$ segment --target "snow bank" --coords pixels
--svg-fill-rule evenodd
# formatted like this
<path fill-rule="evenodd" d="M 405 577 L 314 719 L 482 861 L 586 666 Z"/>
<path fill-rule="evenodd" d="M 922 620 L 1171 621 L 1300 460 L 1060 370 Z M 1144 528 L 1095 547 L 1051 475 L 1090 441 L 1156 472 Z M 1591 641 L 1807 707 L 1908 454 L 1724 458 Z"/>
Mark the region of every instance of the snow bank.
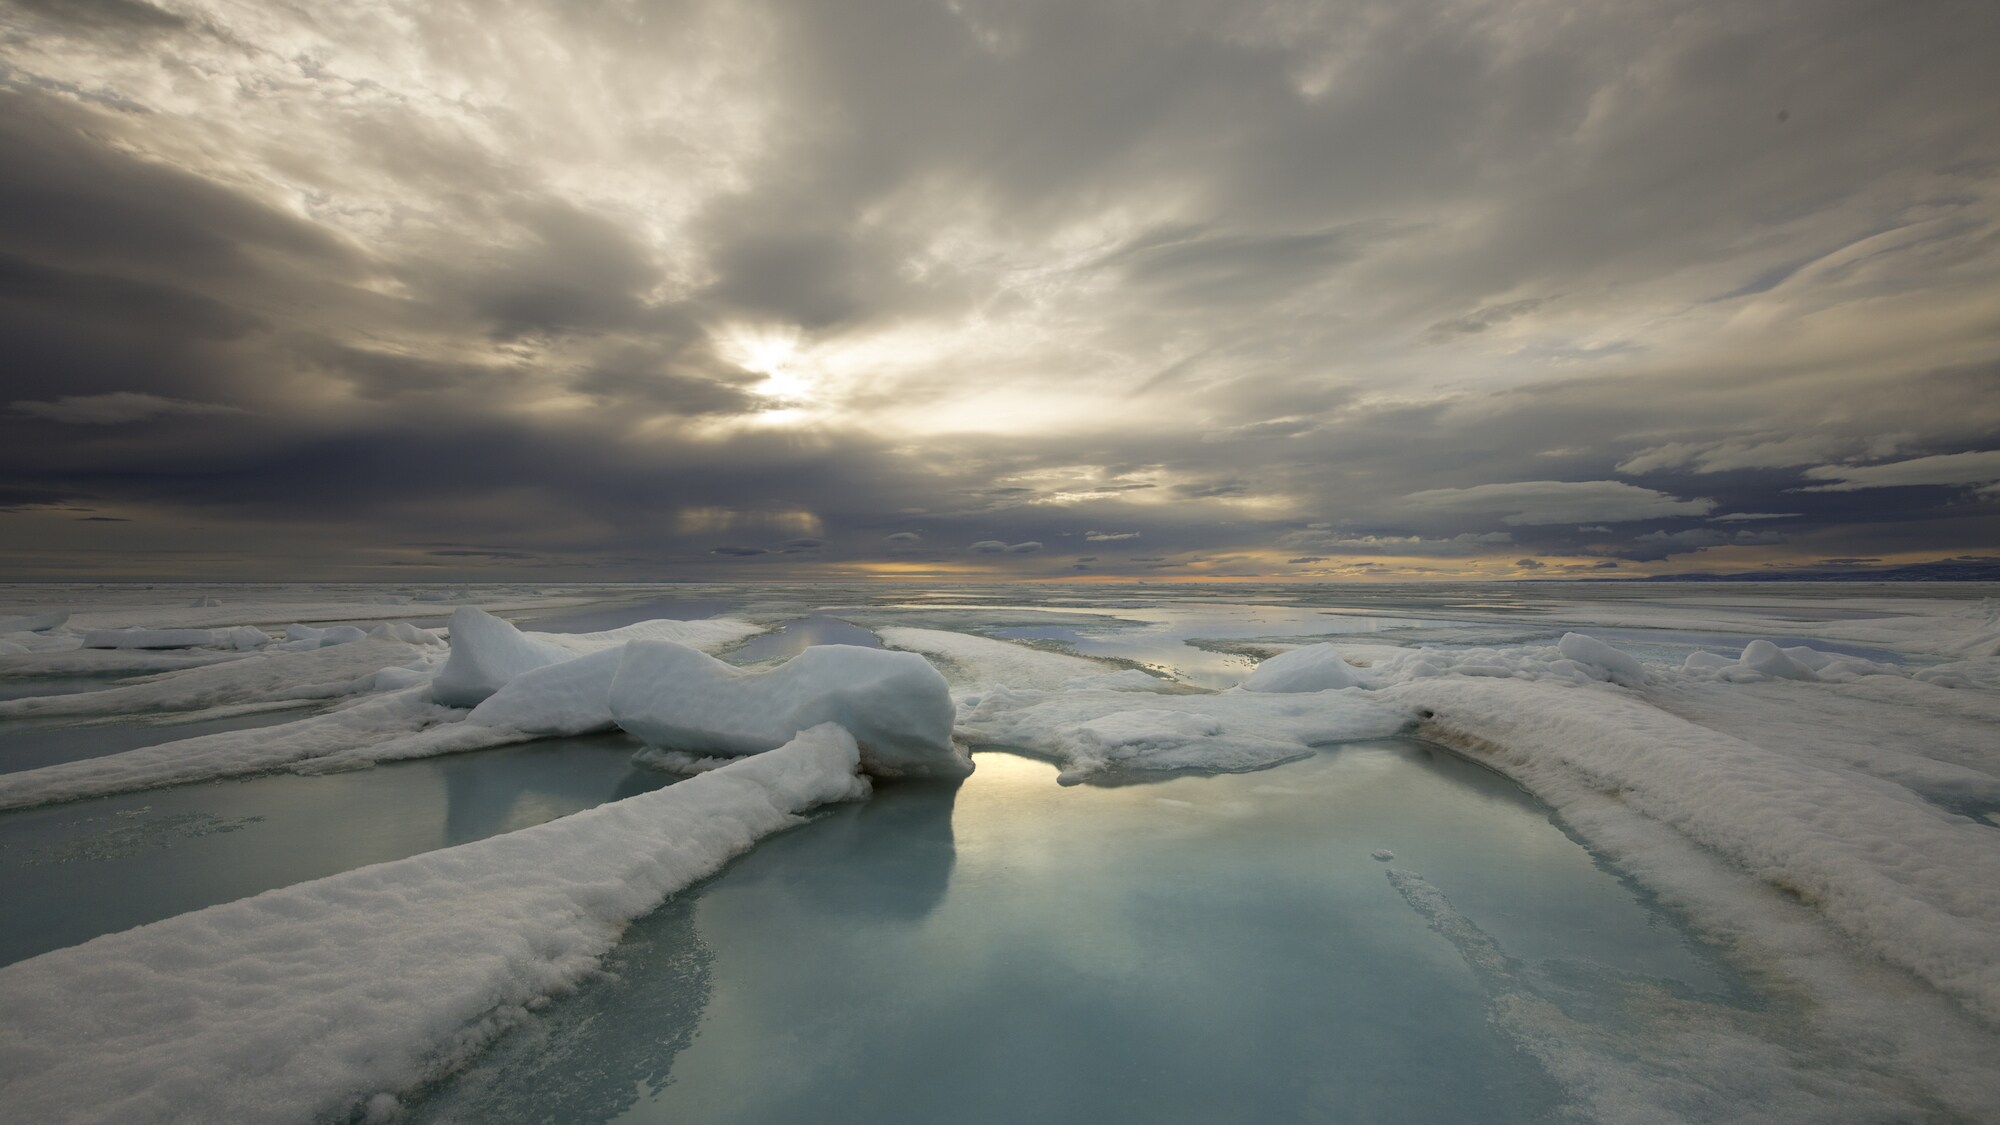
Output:
<path fill-rule="evenodd" d="M 1239 686 L 1241 691 L 1277 693 L 1313 692 L 1351 687 L 1361 683 L 1355 670 L 1343 660 L 1338 649 L 1332 643 L 1320 643 L 1297 648 L 1266 659 Z"/>
<path fill-rule="evenodd" d="M 654 746 L 687 752 L 750 755 L 781 745 L 799 730 L 826 722 L 840 723 L 860 744 L 863 763 L 873 772 L 889 775 L 962 775 L 971 771 L 970 761 L 951 741 L 954 709 L 945 680 L 921 655 L 842 645 L 813 646 L 774 669 L 747 672 L 684 645 L 662 641 L 631 641 L 610 690 L 610 711 L 617 725 Z"/>
<path fill-rule="evenodd" d="M 1679 718 L 1634 697 L 1605 689 L 1577 690 L 1550 683 L 1414 680 L 1385 690 L 1387 698 L 1428 715 L 1427 732 L 1493 763 L 1561 810 L 1580 795 L 1611 795 L 1624 807 L 1664 825 L 1812 906 L 1882 959 L 1910 970 L 1991 1023 L 2000 1024 L 2000 851 L 1992 828 L 1930 805 L 1899 786 L 1826 763 L 1783 754 Z"/>
<path fill-rule="evenodd" d="M 111 1123 L 346 1120 L 363 1104 L 393 1110 L 394 1096 L 455 1067 L 522 1016 L 523 1007 L 570 986 L 593 969 L 625 925 L 819 804 L 866 796 L 853 739 L 837 727 L 821 725 L 773 750 L 669 787 L 510 834 L 285 888 L 101 938 L 0 969 L 0 1078 L 10 1113 L 22 1120 Z"/>

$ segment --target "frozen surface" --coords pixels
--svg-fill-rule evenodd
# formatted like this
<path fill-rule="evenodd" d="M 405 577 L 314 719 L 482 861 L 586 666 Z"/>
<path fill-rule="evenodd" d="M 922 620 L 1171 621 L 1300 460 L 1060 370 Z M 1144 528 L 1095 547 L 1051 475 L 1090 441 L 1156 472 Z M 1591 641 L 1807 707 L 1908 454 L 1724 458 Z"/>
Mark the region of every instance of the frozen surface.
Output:
<path fill-rule="evenodd" d="M 784 622 L 770 631 L 751 638 L 741 645 L 720 654 L 731 663 L 748 664 L 786 660 L 814 646 L 841 645 L 874 648 L 883 647 L 880 639 L 868 630 L 837 618 L 819 614 L 813 614 Z"/>
<path fill-rule="evenodd" d="M 171 715 L 157 718 L 78 724 L 56 720 L 17 720 L 0 725 L 0 773 L 9 773 L 117 754 L 144 747 L 220 733 L 274 726 L 297 720 L 301 712 L 297 708 L 287 707 L 224 714 L 209 718 L 190 719 Z"/>
<path fill-rule="evenodd" d="M 853 733 L 869 771 L 886 775 L 960 775 L 971 769 L 964 753 L 952 744 L 953 706 L 945 679 L 918 654 L 836 645 L 812 647 L 773 669 L 746 672 L 682 644 L 644 640 L 627 646 L 611 687 L 610 710 L 617 725 L 653 746 L 720 755 L 756 754 L 787 741 L 796 731 L 832 721 Z"/>
<path fill-rule="evenodd" d="M 1243 691 L 1270 693 L 1327 691 L 1357 686 L 1360 682 L 1355 670 L 1342 657 L 1338 648 L 1329 642 L 1286 651 L 1261 662 L 1240 686 Z"/>
<path fill-rule="evenodd" d="M 479 753 L 412 761 L 321 777 L 277 774 L 0 814 L 0 926 L 0 965 L 105 934 L 276 888 L 512 831 L 672 783 L 674 776 L 632 766 L 636 742 L 623 735 L 542 741 Z"/>
<path fill-rule="evenodd" d="M 481 703 L 518 676 L 537 669 L 575 659 L 578 654 L 574 650 L 546 639 L 526 634 L 509 623 L 475 608 L 469 607 L 456 610 L 450 619 L 451 650 L 447 661 L 432 682 L 432 699 L 447 706 L 472 707 Z"/>
<path fill-rule="evenodd" d="M 354 768 L 632 725 L 648 734 L 639 777 L 727 776 L 822 717 L 851 722 L 879 772 L 966 765 L 956 743 L 1002 745 L 1058 763 L 1065 790 L 1028 766 L 1043 797 L 1116 820 L 1125 799 L 1186 820 L 1213 794 L 1252 790 L 1329 758 L 1324 748 L 1415 729 L 1508 776 L 1554 808 L 1565 830 L 1717 943 L 1768 999 L 1740 1011 L 1679 969 L 1618 967 L 1615 986 L 1538 950 L 1536 933 L 1419 841 L 1384 834 L 1355 851 L 1381 896 L 1470 987 L 1472 1019 L 1509 1044 L 1587 1120 L 2000 1120 L 2000 643 L 2000 605 L 1992 589 L 1535 584 L 1500 587 L 1064 587 L 919 591 L 885 585 L 682 589 L 324 588 L 0 589 L 0 616 L 50 622 L 0 636 L 0 743 L 70 760 L 0 774 L 0 809 L 121 794 L 135 808 L 210 790 L 155 788 L 291 769 L 233 787 L 338 794 L 373 777 Z M 264 822 L 216 811 L 214 821 L 154 819 L 167 854 L 225 856 Z M 1038 823 L 1053 871 L 1080 869 L 1111 844 L 1065 819 Z M 211 643 L 188 649 L 82 648 L 87 632 L 193 630 Z M 1120 900 L 1102 889 L 1068 914 L 1073 930 L 1109 925 L 1091 910 Z M 127 749 L 135 730 L 165 718 L 187 736 Z M 743 619 L 645 620 L 671 607 L 737 612 Z M 525 631 L 481 610 L 522 617 L 531 604 L 550 630 Z M 1593 907 L 1565 923 L 1583 936 L 1606 924 Z M 907 987 L 949 995 L 952 982 L 918 972 Z M 1136 973 L 1135 945 L 1121 939 L 1102 947 Z M 967 1072 L 938 1059 L 937 1098 Z M 1293 857 L 1275 840 L 1258 852 L 1275 872 Z M 1533 838 L 1525 829 L 1484 845 L 1501 855 Z M 1221 1059 L 1253 1042 L 1224 1035 L 1207 1045 Z M 8 814 L 56 822 L 87 805 Z M 1079 1066 L 1106 1053 L 1103 1038 L 1071 1051 Z M 325 829 L 328 851 L 347 853 L 339 826 Z M 1183 1034 L 1147 1027 L 1130 1045 Z M 1202 1009 L 1234 1010 L 1194 985 Z M 839 882 L 808 862 L 802 881 Z M 1145 1051 L 1120 1064 L 1154 1074 Z M 469 771 L 507 755 L 456 759 Z M 436 634 L 453 611 L 451 650 Z M 746 1037 L 744 1059 L 772 1049 Z M 1346 1101 L 1332 1117 L 1367 1116 Z M 728 944 L 760 940 L 734 927 Z"/>
<path fill-rule="evenodd" d="M 0 701 L 0 717 L 87 717 L 298 700 L 336 700 L 333 710 L 253 732 L 229 732 L 194 737 L 102 757 L 0 775 L 0 810 L 290 768 L 329 770 L 499 746 L 540 737 L 609 729 L 609 687 L 626 644 L 636 640 L 668 639 L 719 648 L 760 632 L 761 627 L 737 620 L 649 621 L 595 634 L 530 635 L 473 607 L 462 607 L 452 617 L 460 631 L 446 657 L 427 633 L 384 623 L 360 642 L 300 651 L 263 652 L 239 661 L 164 674 L 143 682 L 78 694 Z M 451 673 L 446 699 L 481 699 L 471 710 L 438 701 L 436 684 Z"/>
<path fill-rule="evenodd" d="M 140 682 L 87 693 L 0 701 L 0 719 L 23 717 L 90 716 L 190 710 L 238 703 L 330 698 L 366 689 L 358 682 L 385 668 L 427 660 L 437 649 L 384 638 L 372 638 L 361 642 L 297 652 L 259 653 L 220 663 L 165 673 Z"/>
<path fill-rule="evenodd" d="M 954 686 L 977 690 L 998 687 L 1053 690 L 1069 686 L 1100 685 L 1120 670 L 1115 665 L 1018 643 L 945 630 L 888 627 L 878 630 L 883 641 L 895 647 L 932 656 Z"/>
<path fill-rule="evenodd" d="M 865 795 L 853 740 L 834 726 L 808 730 L 786 746 L 658 791 L 487 840 L 337 875 L 107 936 L 0 969 L 0 1077 L 11 1112 L 27 1120 L 120 1123 L 184 1121 L 302 1121 L 391 1106 L 395 1095 L 456 1064 L 542 999 L 592 972 L 623 926 L 816 805 Z"/>

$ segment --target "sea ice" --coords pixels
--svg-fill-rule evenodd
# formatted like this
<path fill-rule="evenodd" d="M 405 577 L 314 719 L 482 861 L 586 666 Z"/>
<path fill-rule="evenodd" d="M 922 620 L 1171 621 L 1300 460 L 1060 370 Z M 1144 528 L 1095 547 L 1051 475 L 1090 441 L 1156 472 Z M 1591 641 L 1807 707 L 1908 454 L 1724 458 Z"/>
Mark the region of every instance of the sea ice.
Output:
<path fill-rule="evenodd" d="M 610 712 L 617 725 L 654 746 L 697 753 L 755 754 L 785 743 L 796 731 L 825 722 L 839 723 L 853 734 L 869 771 L 886 775 L 962 775 L 971 771 L 970 758 L 951 741 L 954 711 L 946 680 L 919 654 L 841 645 L 815 646 L 772 669 L 748 672 L 685 645 L 660 641 L 633 641 L 626 648 L 610 690 Z"/>
<path fill-rule="evenodd" d="M 150 1123 L 347 1120 L 363 1103 L 412 1088 L 464 1061 L 536 1004 L 590 973 L 626 924 L 816 805 L 866 796 L 854 739 L 830 723 L 801 732 L 781 747 L 675 785 L 508 834 L 288 887 L 111 935 L 0 969 L 0 1078 L 10 1114 L 22 1120 L 139 1125 Z"/>
<path fill-rule="evenodd" d="M 1240 686 L 1240 690 L 1248 692 L 1314 692 L 1352 687 L 1360 683 L 1355 670 L 1342 659 L 1338 648 L 1329 642 L 1292 649 L 1262 661 Z"/>
<path fill-rule="evenodd" d="M 528 636 L 511 624 L 474 607 L 460 607 L 452 613 L 449 626 L 451 642 L 450 656 L 431 684 L 435 701 L 450 706 L 473 707 L 485 700 L 516 677 L 528 671 L 574 659 L 578 653 L 545 639 Z"/>

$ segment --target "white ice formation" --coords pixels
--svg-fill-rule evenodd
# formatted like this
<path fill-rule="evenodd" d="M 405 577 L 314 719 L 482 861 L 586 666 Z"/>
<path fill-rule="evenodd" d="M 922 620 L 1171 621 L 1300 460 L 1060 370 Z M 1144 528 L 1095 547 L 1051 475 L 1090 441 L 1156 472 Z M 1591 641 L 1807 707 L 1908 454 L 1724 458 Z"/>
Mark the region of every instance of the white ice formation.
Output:
<path fill-rule="evenodd" d="M 526 1014 L 524 1007 L 572 985 L 593 969 L 627 923 L 819 804 L 866 796 L 853 738 L 830 724 L 801 732 L 783 746 L 672 786 L 500 836 L 288 887 L 110 935 L 0 969 L 0 1084 L 13 1120 L 107 1125 L 347 1119 L 354 1109 L 410 1089 L 461 1062 Z"/>
<path fill-rule="evenodd" d="M 946 681 L 921 655 L 844 645 L 813 646 L 774 669 L 747 672 L 679 643 L 636 641 L 627 646 L 610 690 L 610 712 L 617 725 L 656 747 L 720 755 L 755 754 L 785 742 L 795 731 L 829 721 L 850 730 L 861 748 L 862 762 L 872 772 L 889 776 L 918 775 L 961 776 L 971 771 L 970 759 L 952 743 L 954 710 Z"/>
<path fill-rule="evenodd" d="M 1869 619 L 1759 624 L 1767 635 L 1820 637 L 1810 645 L 1759 640 L 1731 615 L 1742 649 L 1648 662 L 1584 631 L 1612 627 L 1716 630 L 1718 623 L 1613 600 L 1542 627 L 1549 642 L 1434 648 L 1340 640 L 1294 648 L 1259 665 L 1237 691 L 1205 692 L 1095 660 L 947 630 L 895 626 L 879 633 L 902 653 L 826 646 L 769 671 L 745 672 L 704 656 L 758 630 L 742 621 L 658 622 L 580 637 L 525 632 L 467 606 L 454 613 L 448 654 L 428 630 L 388 623 L 365 636 L 300 625 L 273 642 L 261 624 L 296 619 L 266 608 L 179 607 L 151 618 L 83 610 L 74 625 L 46 614 L 7 621 L 0 672 L 138 671 L 166 673 L 82 694 L 0 701 L 0 718 L 77 719 L 320 700 L 329 710 L 277 726 L 215 734 L 0 777 L 0 808 L 281 768 L 337 768 L 623 726 L 656 744 L 642 759 L 697 779 L 534 830 L 593 850 L 598 867 L 556 859 L 527 832 L 487 841 L 472 868 L 442 853 L 279 892 L 103 939 L 0 971 L 0 1073 L 13 1111 L 31 1119 L 61 1093 L 79 1098 L 78 1120 L 150 1120 L 171 1097 L 214 1120 L 336 1114 L 374 1091 L 397 1091 L 463 1056 L 514 1005 L 574 978 L 625 915 L 635 856 L 681 855 L 660 835 L 637 847 L 588 825 L 637 823 L 681 802 L 714 803 L 722 820 L 754 812 L 742 843 L 805 805 L 766 794 L 837 734 L 793 738 L 819 721 L 852 728 L 833 769 L 809 768 L 820 793 L 853 793 L 856 761 L 883 773 L 963 771 L 953 740 L 1017 749 L 1059 761 L 1069 783 L 1152 770 L 1261 768 L 1336 742 L 1416 729 L 1528 787 L 1596 852 L 1809 999 L 1817 1015 L 1936 1099 L 1941 1118 L 1992 1119 L 2000 1108 L 1991 1044 L 2000 1012 L 2000 611 L 1974 603 L 1883 599 Z M 209 635 L 196 649 L 79 649 L 87 632 L 142 622 Z M 700 863 L 658 859 L 646 888 L 669 887 Z M 182 1035 L 181 1013 L 208 1003 L 212 1027 Z M 241 651 L 221 634 L 240 627 L 267 639 Z M 706 857 L 710 830 L 673 821 Z M 358 619 L 331 606 L 305 620 Z"/>
<path fill-rule="evenodd" d="M 1312 692 L 1353 687 L 1360 683 L 1356 670 L 1345 662 L 1336 646 L 1329 642 L 1297 648 L 1263 660 L 1239 687 L 1242 691 L 1268 693 Z"/>

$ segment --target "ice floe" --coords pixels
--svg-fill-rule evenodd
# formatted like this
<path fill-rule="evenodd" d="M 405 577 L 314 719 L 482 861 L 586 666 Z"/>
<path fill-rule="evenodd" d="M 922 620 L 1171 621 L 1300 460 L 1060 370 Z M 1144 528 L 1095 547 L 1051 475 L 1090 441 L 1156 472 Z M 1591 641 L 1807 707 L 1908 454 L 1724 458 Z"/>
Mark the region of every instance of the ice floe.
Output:
<path fill-rule="evenodd" d="M 813 646 L 778 667 L 754 672 L 731 666 L 688 646 L 662 641 L 634 641 L 626 647 L 610 691 L 610 713 L 617 725 L 653 746 L 709 754 L 755 754 L 787 741 L 795 731 L 826 722 L 837 722 L 853 734 L 869 771 L 887 775 L 962 775 L 971 771 L 970 760 L 952 741 L 954 710 L 946 680 L 920 655 L 845 645 Z"/>
<path fill-rule="evenodd" d="M 821 645 L 777 667 L 747 672 L 710 656 L 762 628 L 737 620 L 654 621 L 589 635 L 535 634 L 483 611 L 468 592 L 428 592 L 455 604 L 447 650 L 436 632 L 396 620 L 368 628 L 295 622 L 382 619 L 409 609 L 298 615 L 178 602 L 150 618 L 98 610 L 0 622 L 0 673 L 163 671 L 147 679 L 78 694 L 0 701 L 0 718 L 81 719 L 317 700 L 329 709 L 291 723 L 193 738 L 0 777 L 0 809 L 292 767 L 305 773 L 621 727 L 649 742 L 636 763 L 698 777 L 652 795 L 495 840 L 465 863 L 444 852 L 246 900 L 50 955 L 0 973 L 0 1001 L 25 1014 L 0 1031 L 0 1079 L 27 1115 L 108 1072 L 77 1120 L 163 1120 L 170 1102 L 208 1119 L 335 1114 L 452 1066 L 506 1018 L 502 1014 L 586 970 L 629 907 L 770 828 L 745 827 L 718 851 L 704 833 L 750 808 L 756 825 L 780 825 L 811 800 L 770 799 L 771 788 L 810 774 L 814 801 L 859 793 L 855 763 L 880 774 L 964 772 L 964 744 L 1011 747 L 1058 761 L 1064 782 L 1134 780 L 1151 771 L 1256 769 L 1305 755 L 1317 746 L 1415 729 L 1521 782 L 1596 850 L 1775 976 L 1802 983 L 1820 1011 L 1936 1093 L 1947 1113 L 1974 1119 L 2000 1104 L 1979 1061 L 2000 1017 L 2000 614 L 1980 603 L 1881 598 L 1877 617 L 1808 622 L 1744 614 L 1718 594 L 1715 607 L 1569 606 L 1547 614 L 1568 624 L 1731 625 L 1729 654 L 1634 648 L 1556 626 L 1529 643 L 1412 647 L 1356 639 L 1231 650 L 1278 651 L 1230 691 L 1202 691 L 1111 662 L 917 624 L 925 610 L 902 606 L 878 635 L 899 652 Z M 628 848 L 643 819 L 666 809 L 698 842 L 677 853 L 666 829 Z M 1408 878 L 1394 886 L 1452 937 L 1450 906 Z M 174 1035 L 182 1004 L 214 1004 L 198 1034 Z M 1452 939 L 1471 965 L 1487 947 L 1469 930 Z M 1541 1002 L 1498 977 L 1506 1004 Z M 385 1047 L 370 1053 L 378 991 Z M 1618 1105 L 1618 1090 L 1598 1091 L 1593 1106 Z M 1574 1063 L 1535 1046 L 1556 1072 Z"/>
<path fill-rule="evenodd" d="M 461 1063 L 537 1003 L 593 971 L 624 925 L 818 804 L 866 796 L 854 740 L 835 725 L 806 729 L 781 747 L 663 789 L 486 840 L 316 880 L 118 933 L 0 969 L 0 1079 L 10 1114 L 24 1120 L 135 1125 L 150 1123 L 347 1119 L 358 1110 L 393 1111 L 397 1095 Z"/>

